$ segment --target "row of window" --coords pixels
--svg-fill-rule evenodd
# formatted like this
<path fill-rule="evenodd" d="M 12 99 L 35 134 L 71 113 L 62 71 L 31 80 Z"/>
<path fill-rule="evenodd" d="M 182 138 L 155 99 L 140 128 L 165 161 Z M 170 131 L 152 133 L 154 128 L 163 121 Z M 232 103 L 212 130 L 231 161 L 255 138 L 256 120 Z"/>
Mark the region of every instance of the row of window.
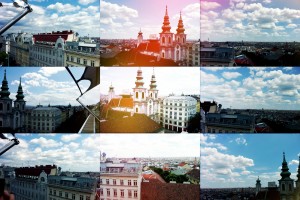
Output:
<path fill-rule="evenodd" d="M 185 128 L 187 123 L 186 122 L 182 123 L 183 122 L 178 122 L 170 120 L 168 121 L 169 120 L 165 120 L 166 125 L 167 124 L 171 124 L 181 126 L 184 124 L 184 126 Z"/>
<path fill-rule="evenodd" d="M 77 199 L 76 198 L 76 194 L 73 193 L 71 194 L 67 192 L 64 192 L 64 196 L 62 191 L 58 191 L 58 194 L 56 190 L 54 190 L 50 189 L 49 192 L 49 194 L 54 196 L 63 197 L 69 199 L 69 197 L 73 200 Z M 79 195 L 79 200 L 90 200 L 90 196 L 86 196 L 86 194 L 84 199 L 84 195 Z M 51 200 L 55 200 L 55 198 L 50 198 L 50 200 L 53 199 Z"/>
<path fill-rule="evenodd" d="M 32 47 L 31 50 L 38 52 L 44 53 L 49 55 L 53 54 L 51 55 L 55 56 L 55 52 L 53 49 L 53 52 L 50 48 L 49 50 L 44 48 L 34 47 Z"/>
<path fill-rule="evenodd" d="M 118 180 L 114 179 L 113 178 L 111 186 L 112 185 L 117 185 L 117 181 Z M 128 186 L 132 186 L 132 180 L 127 180 L 127 184 Z M 111 183 L 110 179 L 106 179 L 105 183 L 107 184 L 105 185 L 110 185 L 110 181 Z M 133 180 L 133 185 L 136 186 L 137 186 L 137 180 Z M 121 179 L 120 181 L 120 185 L 124 185 L 124 180 Z M 103 184 L 102 179 L 100 179 L 100 184 Z"/>
<path fill-rule="evenodd" d="M 49 64 L 56 64 L 56 62 L 54 62 L 58 59 L 50 58 L 49 58 L 46 56 L 38 54 L 33 54 L 33 57 L 39 60 L 43 61 L 47 63 L 49 62 Z M 62 55 L 60 55 L 60 58 L 62 58 Z"/>
<path fill-rule="evenodd" d="M 247 131 L 235 130 L 227 130 L 217 129 L 211 128 L 207 128 L 207 133 L 247 133 L 251 130 Z"/>
<path fill-rule="evenodd" d="M 83 62 L 81 62 L 82 59 L 78 57 L 77 56 L 76 61 L 74 60 L 76 59 L 72 56 L 67 55 L 66 61 L 74 62 L 78 63 L 79 64 L 88 65 L 88 63 L 87 59 L 83 59 Z M 94 67 L 95 66 L 95 62 L 96 61 L 92 60 L 91 60 L 90 64 L 91 62 L 90 66 Z"/>
<path fill-rule="evenodd" d="M 106 191 L 106 195 L 108 196 L 119 197 L 117 196 L 124 197 L 125 197 L 125 190 L 123 189 L 119 189 L 119 196 L 118 194 L 118 190 L 116 189 L 112 189 L 112 192 L 113 192 L 111 195 L 111 189 L 109 188 L 107 188 Z M 136 190 L 134 190 L 132 194 L 132 190 L 127 190 L 127 197 L 129 198 L 133 198 L 131 197 L 137 198 L 138 196 L 138 191 Z M 103 195 L 104 195 L 104 193 L 103 189 L 100 189 L 100 196 Z"/>

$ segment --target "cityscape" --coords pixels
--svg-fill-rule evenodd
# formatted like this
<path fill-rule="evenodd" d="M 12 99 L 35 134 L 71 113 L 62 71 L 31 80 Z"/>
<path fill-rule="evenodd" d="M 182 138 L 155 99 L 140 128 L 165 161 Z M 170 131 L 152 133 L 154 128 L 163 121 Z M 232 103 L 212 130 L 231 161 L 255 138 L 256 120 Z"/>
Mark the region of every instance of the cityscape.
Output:
<path fill-rule="evenodd" d="M 101 66 L 199 66 L 200 30 L 199 19 L 200 21 L 200 5 L 199 1 L 192 0 L 184 1 L 178 1 L 175 5 L 171 0 L 150 2 L 143 2 L 143 4 L 138 4 L 131 2 L 127 2 L 122 5 L 114 2 L 100 0 L 100 9 L 102 10 L 100 20 L 101 29 L 100 34 L 100 52 Z"/>
<path fill-rule="evenodd" d="M 43 200 L 59 198 L 76 199 L 84 199 L 91 200 L 96 199 L 97 189 L 99 182 L 99 165 L 96 161 L 99 157 L 99 135 L 88 135 L 70 134 L 66 135 L 50 134 L 33 134 L 29 135 L 21 134 L 15 134 L 20 143 L 1 156 L 0 176 L 1 180 L 5 180 L 5 190 L 13 192 L 15 199 L 36 199 Z M 2 155 L 2 148 L 7 142 L 0 139 L 1 151 Z M 5 136 L 11 139 L 12 135 L 8 134 Z"/>
<path fill-rule="evenodd" d="M 174 137 L 169 135 L 153 135 L 145 134 L 136 136 L 131 134 L 125 135 L 119 135 L 113 134 L 111 135 L 100 135 L 102 143 L 101 147 L 100 164 L 100 199 L 106 200 L 111 198 L 140 199 L 173 199 L 177 200 L 184 199 L 192 200 L 200 198 L 199 190 L 200 172 L 199 168 L 200 162 L 199 154 L 200 148 L 200 135 L 175 135 Z M 183 143 L 176 143 L 179 139 Z M 105 153 L 110 151 L 110 155 Z M 119 148 L 115 148 L 116 144 Z M 135 141 L 133 146 L 133 140 Z"/>
<path fill-rule="evenodd" d="M 95 120 L 95 116 L 87 111 L 93 110 L 95 114 L 99 116 L 99 99 L 94 99 L 95 95 L 99 97 L 99 85 L 89 89 L 88 87 L 90 83 L 84 80 L 79 82 L 80 87 L 83 91 L 87 91 L 84 95 L 80 95 L 80 91 L 77 87 L 75 82 L 65 68 L 51 68 L 43 67 L 41 68 L 1 68 L 0 71 L 2 83 L 0 102 L 0 118 L 1 132 L 45 133 L 58 132 L 76 133 L 81 131 L 87 133 L 99 131 L 99 125 L 98 120 Z M 74 76 L 80 77 L 85 73 L 85 68 L 77 68 L 71 70 Z M 99 75 L 95 74 L 93 76 L 99 79 Z M 80 98 L 80 102 L 75 100 Z M 71 123 L 75 125 L 70 126 Z"/>
<path fill-rule="evenodd" d="M 100 18 L 100 12 L 99 3 L 92 1 L 86 1 L 80 0 L 77 2 L 68 3 L 64 4 L 59 2 L 37 1 L 30 2 L 26 1 L 9 1 L 7 0 L 1 3 L 0 26 L 0 66 L 86 66 L 95 67 L 100 66 L 100 42 L 99 33 L 100 29 L 98 23 L 97 17 Z M 27 10 L 25 17 L 22 10 Z M 78 29 L 83 26 L 87 27 L 84 29 Z M 22 18 L 18 19 L 19 15 Z M 10 26 L 16 23 L 16 25 Z"/>
<path fill-rule="evenodd" d="M 201 3 L 201 45 L 200 50 L 201 60 L 200 65 L 203 66 L 292 66 L 299 66 L 300 51 L 299 30 L 299 18 L 300 8 L 297 2 L 292 0 L 287 2 L 279 1 L 265 0 L 260 2 L 251 0 L 239 1 L 216 1 L 218 0 L 209 1 L 203 0 Z"/>
<path fill-rule="evenodd" d="M 299 119 L 300 115 L 299 108 L 299 91 L 297 82 L 299 81 L 299 67 L 201 67 L 201 128 L 202 132 L 211 133 L 252 133 L 256 132 L 275 133 L 299 133 Z"/>
<path fill-rule="evenodd" d="M 200 191 L 201 199 L 265 199 L 275 199 L 273 200 L 288 199 L 293 200 L 298 199 L 300 193 L 299 189 L 300 173 L 300 153 L 297 144 L 300 138 L 299 134 L 206 134 L 202 134 L 200 139 L 201 143 L 201 164 L 200 169 L 201 187 Z"/>
<path fill-rule="evenodd" d="M 200 131 L 200 68 L 193 67 L 189 68 L 157 67 L 153 68 L 149 67 L 142 68 L 124 67 L 109 67 L 107 68 L 101 67 L 100 106 L 100 133 L 159 133 L 179 133 L 183 132 L 196 133 Z"/>

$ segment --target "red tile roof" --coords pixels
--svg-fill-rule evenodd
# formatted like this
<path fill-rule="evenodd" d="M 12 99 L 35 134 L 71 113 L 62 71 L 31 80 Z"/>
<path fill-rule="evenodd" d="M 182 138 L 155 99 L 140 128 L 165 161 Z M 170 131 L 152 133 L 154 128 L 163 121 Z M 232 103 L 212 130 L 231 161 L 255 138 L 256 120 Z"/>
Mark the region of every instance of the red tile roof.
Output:
<path fill-rule="evenodd" d="M 153 171 L 152 170 L 152 174 L 143 174 L 143 178 L 149 181 L 154 182 L 152 181 L 159 183 L 166 183 L 166 182 L 160 175 Z"/>
<path fill-rule="evenodd" d="M 22 175 L 31 176 L 39 176 L 42 171 L 43 171 L 47 174 L 50 174 L 51 170 L 56 168 L 56 166 L 55 165 L 51 166 L 53 165 L 44 165 L 46 166 L 40 165 L 42 166 L 29 167 L 25 167 L 17 168 L 15 169 L 16 177 L 18 177 Z"/>
<path fill-rule="evenodd" d="M 139 46 L 137 48 L 138 51 L 143 51 L 154 52 L 159 53 L 160 49 L 160 45 L 158 40 L 150 40 L 144 43 L 139 44 Z"/>
<path fill-rule="evenodd" d="M 142 182 L 141 185 L 141 200 L 171 200 L 169 199 L 176 200 L 199 200 L 200 198 L 200 185 L 188 184 L 166 183 L 161 183 L 155 182 L 150 180 L 149 182 Z"/>
<path fill-rule="evenodd" d="M 34 35 L 33 36 L 35 42 L 56 42 L 56 40 L 60 37 L 64 39 L 65 40 L 67 40 L 69 35 L 75 33 L 72 31 L 63 31 L 61 32 L 57 31 L 59 32 L 45 33 L 41 33 Z"/>
<path fill-rule="evenodd" d="M 108 105 L 110 107 L 122 107 L 133 108 L 133 98 L 115 98 L 111 99 L 111 100 Z"/>
<path fill-rule="evenodd" d="M 180 162 L 178 166 L 182 166 L 181 167 L 187 164 L 188 163 L 182 162 L 181 163 Z"/>

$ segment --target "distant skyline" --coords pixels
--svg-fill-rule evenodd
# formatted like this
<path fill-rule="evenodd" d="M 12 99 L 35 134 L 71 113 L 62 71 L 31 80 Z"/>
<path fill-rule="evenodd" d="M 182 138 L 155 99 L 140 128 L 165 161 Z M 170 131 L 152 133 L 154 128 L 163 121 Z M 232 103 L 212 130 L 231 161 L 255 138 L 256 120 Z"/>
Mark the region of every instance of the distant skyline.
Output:
<path fill-rule="evenodd" d="M 201 101 L 211 101 L 215 100 L 218 104 L 222 104 L 222 108 L 243 109 L 265 109 L 288 110 L 300 110 L 300 67 L 201 67 Z"/>
<path fill-rule="evenodd" d="M 300 28 L 300 5 L 298 0 L 264 0 L 260 1 L 256 0 L 200 0 L 201 14 L 201 40 L 204 41 L 243 41 L 265 41 L 272 42 L 274 41 L 291 42 L 295 41 L 300 42 L 299 38 Z"/>
<path fill-rule="evenodd" d="M 267 187 L 269 182 L 275 182 L 277 186 L 279 185 L 278 180 L 282 178 L 280 176 L 283 158 L 283 152 L 285 152 L 285 156 L 292 179 L 297 180 L 297 171 L 299 163 L 300 148 L 299 150 L 300 134 L 287 134 L 283 133 L 281 134 L 205 134 L 200 136 L 201 138 L 200 172 L 201 188 L 223 188 L 250 187 L 254 188 L 258 177 L 261 181 L 262 187 Z"/>
<path fill-rule="evenodd" d="M 19 140 L 20 144 L 13 147 L 1 156 L 0 164 L 5 164 L 6 166 L 21 167 L 25 167 L 29 166 L 33 167 L 36 165 L 50 165 L 54 164 L 62 168 L 62 171 L 93 172 L 99 172 L 99 160 L 100 149 L 99 147 L 100 139 L 99 135 L 91 134 L 16 134 L 16 136 Z M 9 141 L 0 139 L 0 147 L 3 147 Z M 12 138 L 9 133 L 8 137 Z"/>
<path fill-rule="evenodd" d="M 149 34 L 156 34 L 157 38 L 162 31 L 161 26 L 162 28 L 165 13 L 166 5 L 168 6 L 168 13 L 170 20 L 171 32 L 176 33 L 180 12 L 181 10 L 185 32 L 187 35 L 187 40 L 198 40 L 200 37 L 200 26 L 199 22 L 200 18 L 200 5 L 199 0 L 178 0 L 175 4 L 174 0 L 159 0 L 147 1 L 125 0 L 100 0 L 100 7 L 101 11 L 100 15 L 101 35 L 101 39 L 136 39 L 140 28 L 143 33 L 143 39 L 149 39 Z"/>
<path fill-rule="evenodd" d="M 66 0 L 62 1 L 46 0 L 27 0 L 33 10 L 32 12 L 28 14 L 24 17 L 7 31 L 4 34 L 12 32 L 15 33 L 21 32 L 38 33 L 42 33 L 56 31 L 69 30 L 73 30 L 74 32 L 78 32 L 80 37 L 84 36 L 88 36 L 100 37 L 100 27 L 99 23 L 100 17 L 100 9 L 99 0 Z M 14 17 L 23 11 L 23 9 L 14 7 L 11 0 L 2 0 L 3 6 L 4 7 L 0 7 L 0 27 L 7 23 Z M 24 6 L 24 2 L 20 0 L 15 0 L 19 5 Z"/>
<path fill-rule="evenodd" d="M 156 78 L 156 82 L 158 91 L 158 97 L 167 96 L 172 93 L 176 95 L 186 94 L 200 94 L 200 67 L 154 67 L 154 73 Z M 114 88 L 116 95 L 127 93 L 133 94 L 133 89 L 135 85 L 138 67 L 100 67 L 100 78 L 101 82 L 100 87 L 100 93 L 107 96 L 111 83 Z M 153 71 L 153 67 L 141 67 L 143 78 L 145 88 L 149 89 L 150 82 Z"/>
<path fill-rule="evenodd" d="M 20 76 L 21 78 L 22 86 L 24 94 L 24 99 L 26 102 L 26 106 L 35 106 L 40 104 L 44 106 L 53 105 L 67 105 L 70 103 L 72 106 L 77 105 L 81 105 L 75 100 L 80 96 L 80 92 L 72 78 L 64 67 L 0 67 L 0 85 L 2 85 L 4 74 L 4 70 L 6 70 L 6 76 L 10 93 L 9 97 L 13 100 L 15 100 L 19 84 Z M 99 102 L 100 98 L 100 87 L 99 85 L 94 88 L 83 95 L 80 99 L 85 105 L 95 104 Z M 84 71 L 85 67 L 78 67 L 76 68 L 70 68 L 70 69 L 76 78 L 80 78 Z M 83 92 L 87 89 L 90 83 L 89 81 L 80 81 L 79 84 Z"/>
<path fill-rule="evenodd" d="M 146 158 L 153 157 L 200 157 L 200 136 L 196 134 L 141 134 L 137 135 L 131 134 L 101 134 L 100 139 L 101 143 L 100 144 L 101 153 L 105 152 L 108 158 L 114 157 L 119 158 L 123 158 L 146 157 Z"/>

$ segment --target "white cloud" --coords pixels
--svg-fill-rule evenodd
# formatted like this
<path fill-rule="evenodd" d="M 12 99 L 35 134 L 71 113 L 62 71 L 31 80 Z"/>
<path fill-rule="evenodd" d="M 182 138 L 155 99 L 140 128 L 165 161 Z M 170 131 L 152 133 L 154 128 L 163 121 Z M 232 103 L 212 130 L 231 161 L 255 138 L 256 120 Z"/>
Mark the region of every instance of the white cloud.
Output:
<path fill-rule="evenodd" d="M 40 146 L 44 148 L 49 148 L 62 146 L 62 143 L 60 142 L 56 142 L 55 140 L 51 139 L 47 139 L 43 137 L 39 137 L 41 138 L 37 138 L 30 140 L 29 144 L 30 143 L 35 144 Z"/>
<path fill-rule="evenodd" d="M 215 9 L 221 7 L 221 4 L 220 4 L 216 2 L 202 1 L 200 1 L 201 9 L 202 10 L 210 10 Z"/>
<path fill-rule="evenodd" d="M 229 79 L 233 79 L 237 78 L 242 75 L 243 74 L 241 74 L 238 72 L 223 72 L 222 75 L 224 78 Z"/>
<path fill-rule="evenodd" d="M 65 135 L 61 136 L 61 140 L 65 142 L 69 142 L 73 140 L 75 140 L 81 136 L 77 134 L 71 134 L 69 135 Z"/>
<path fill-rule="evenodd" d="M 38 72 L 47 77 L 51 77 L 50 76 L 58 73 L 62 71 L 66 71 L 67 70 L 63 67 L 41 67 L 41 68 Z"/>
<path fill-rule="evenodd" d="M 76 5 L 78 6 L 74 6 L 70 4 L 63 4 L 58 2 L 55 4 L 49 4 L 51 5 L 47 6 L 47 10 L 48 9 L 56 10 L 58 13 L 63 12 L 73 12 L 79 10 L 80 10 L 80 6 Z"/>
<path fill-rule="evenodd" d="M 79 0 L 78 2 L 83 5 L 87 5 L 95 2 L 97 0 Z"/>

